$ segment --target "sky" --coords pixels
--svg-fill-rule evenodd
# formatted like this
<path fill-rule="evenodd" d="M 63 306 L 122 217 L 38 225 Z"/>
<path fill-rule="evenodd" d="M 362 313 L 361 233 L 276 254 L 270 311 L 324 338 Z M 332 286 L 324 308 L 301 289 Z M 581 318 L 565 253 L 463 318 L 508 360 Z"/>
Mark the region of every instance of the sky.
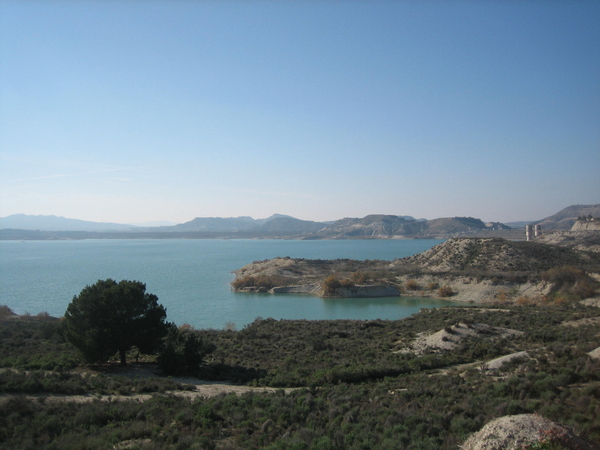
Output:
<path fill-rule="evenodd" d="M 276 212 L 306 220 L 325 221 L 376 214 L 408 215 L 428 219 L 465 216 L 500 222 L 539 220 L 573 204 L 600 204 L 600 1 L 565 1 L 424 1 L 127 0 L 0 0 L 0 218 L 13 214 L 52 215 L 99 222 L 140 223 L 151 221 L 185 222 L 197 217 L 268 217 Z"/>

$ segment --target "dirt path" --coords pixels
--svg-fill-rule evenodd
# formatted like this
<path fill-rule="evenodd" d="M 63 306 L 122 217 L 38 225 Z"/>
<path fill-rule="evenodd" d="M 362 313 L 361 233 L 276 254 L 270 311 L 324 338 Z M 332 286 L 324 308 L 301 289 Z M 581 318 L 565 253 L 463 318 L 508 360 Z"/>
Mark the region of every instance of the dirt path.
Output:
<path fill-rule="evenodd" d="M 96 400 L 105 401 L 120 401 L 133 400 L 141 402 L 151 399 L 153 395 L 171 395 L 191 399 L 213 397 L 223 393 L 240 395 L 251 392 L 270 393 L 282 390 L 287 394 L 299 388 L 279 388 L 244 386 L 225 382 L 217 382 L 201 380 L 189 377 L 170 377 L 169 379 L 175 382 L 192 386 L 192 390 L 181 390 L 167 391 L 163 393 L 150 393 L 126 395 L 102 395 L 98 394 L 70 395 L 48 393 L 34 394 L 16 394 L 12 393 L 0 394 L 0 399 L 16 396 L 31 399 L 54 402 L 59 401 L 84 402 L 91 402 Z M 152 365 L 136 364 L 131 364 L 123 368 L 118 365 L 108 365 L 95 369 L 86 369 L 76 373 L 85 374 L 102 374 L 106 376 L 121 376 L 140 379 L 151 378 L 165 378 L 156 373 L 156 367 Z"/>
<path fill-rule="evenodd" d="M 163 394 L 159 393 L 126 395 L 96 395 L 92 394 L 84 395 L 65 395 L 48 393 L 36 394 L 0 394 L 0 398 L 18 397 L 47 402 L 73 402 L 82 403 L 96 401 L 135 401 L 142 402 L 150 399 L 155 395 L 172 395 L 193 400 L 199 398 L 208 398 L 216 396 L 223 393 L 228 394 L 233 393 L 240 395 L 250 392 L 275 392 L 281 390 L 275 388 L 242 386 L 218 383 L 202 382 L 205 384 L 195 384 L 195 390 L 187 391 L 168 391 Z M 284 388 L 286 394 L 292 392 L 295 388 Z"/>

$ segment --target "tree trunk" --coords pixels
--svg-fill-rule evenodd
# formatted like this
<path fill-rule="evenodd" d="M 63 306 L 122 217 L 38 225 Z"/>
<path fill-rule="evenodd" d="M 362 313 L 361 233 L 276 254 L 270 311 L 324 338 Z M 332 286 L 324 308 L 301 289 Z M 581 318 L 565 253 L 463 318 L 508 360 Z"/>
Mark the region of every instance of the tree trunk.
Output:
<path fill-rule="evenodd" d="M 120 354 L 121 364 L 122 366 L 126 365 L 126 351 L 124 350 L 119 350 Z"/>

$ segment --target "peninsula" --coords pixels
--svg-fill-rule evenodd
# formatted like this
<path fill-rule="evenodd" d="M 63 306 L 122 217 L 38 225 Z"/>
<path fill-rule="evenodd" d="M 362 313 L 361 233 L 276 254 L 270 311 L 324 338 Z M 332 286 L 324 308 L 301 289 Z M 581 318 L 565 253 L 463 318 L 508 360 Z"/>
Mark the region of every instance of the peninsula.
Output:
<path fill-rule="evenodd" d="M 392 261 L 371 260 L 359 261 L 346 259 L 330 260 L 295 259 L 287 257 L 255 262 L 238 269 L 231 287 L 237 292 L 267 292 L 272 294 L 303 293 L 326 297 L 385 297 L 403 295 L 418 297 L 435 297 L 478 303 L 511 301 L 515 302 L 546 301 L 575 297 L 581 299 L 594 296 L 600 285 L 600 231 L 550 233 L 531 242 L 511 241 L 499 238 L 453 238 L 417 255 Z"/>

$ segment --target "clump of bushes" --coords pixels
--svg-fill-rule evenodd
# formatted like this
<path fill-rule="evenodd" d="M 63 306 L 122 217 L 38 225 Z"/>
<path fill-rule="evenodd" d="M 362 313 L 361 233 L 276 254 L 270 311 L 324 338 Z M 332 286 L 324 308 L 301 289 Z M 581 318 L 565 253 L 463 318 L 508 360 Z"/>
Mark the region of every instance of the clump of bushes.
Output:
<path fill-rule="evenodd" d="M 325 279 L 322 285 L 323 294 L 327 296 L 332 296 L 337 294 L 336 290 L 339 288 L 353 288 L 361 284 L 365 284 L 370 278 L 367 274 L 356 272 L 351 275 L 351 278 L 344 278 L 340 279 L 335 275 L 331 275 Z"/>
<path fill-rule="evenodd" d="M 337 289 L 343 286 L 342 285 L 342 284 L 338 278 L 334 275 L 331 275 L 325 279 L 322 286 L 324 295 L 333 295 L 335 294 Z"/>
<path fill-rule="evenodd" d="M 62 322 L 58 320 L 39 320 L 33 317 L 29 317 L 18 320 L 0 320 L 0 367 L 6 367 L 29 370 L 55 370 L 59 371 L 71 369 L 77 366 L 81 363 L 80 357 L 75 348 L 65 342 L 63 335 Z"/>
<path fill-rule="evenodd" d="M 438 289 L 438 296 L 444 298 L 454 295 L 454 291 L 448 286 L 443 286 Z"/>
<path fill-rule="evenodd" d="M 600 285 L 599 283 L 582 270 L 569 266 L 562 266 L 547 270 L 541 274 L 542 280 L 554 284 L 552 291 L 555 296 L 559 296 L 564 299 L 569 299 L 578 300 L 593 297 L 596 293 Z"/>
<path fill-rule="evenodd" d="M 0 318 L 5 318 L 14 315 L 14 313 L 8 306 L 4 305 L 0 305 Z"/>
<path fill-rule="evenodd" d="M 255 276 L 247 276 L 235 279 L 231 284 L 233 288 L 237 290 L 247 288 L 254 288 L 260 290 L 268 290 L 274 287 L 293 285 L 293 279 L 279 275 L 267 275 L 263 274 Z"/>
<path fill-rule="evenodd" d="M 368 275 L 366 273 L 360 272 L 354 272 L 352 275 L 352 281 L 356 284 L 362 284 L 366 283 L 369 279 Z"/>
<path fill-rule="evenodd" d="M 163 347 L 158 356 L 157 362 L 161 370 L 168 375 L 193 375 L 197 373 L 202 363 L 205 356 L 214 350 L 214 346 L 204 342 L 197 330 L 192 326 L 187 323 L 178 328 L 172 327 L 164 341 Z"/>
<path fill-rule="evenodd" d="M 582 270 L 574 268 L 570 266 L 562 266 L 550 269 L 542 273 L 541 276 L 543 280 L 548 282 L 566 284 L 564 283 L 569 283 L 573 284 L 579 279 L 585 276 L 585 272 Z"/>
<path fill-rule="evenodd" d="M 430 291 L 434 291 L 439 288 L 439 283 L 436 282 L 432 282 L 428 284 L 427 289 Z"/>
<path fill-rule="evenodd" d="M 411 279 L 408 279 L 405 284 L 405 288 L 408 290 L 415 290 L 419 289 L 419 285 L 418 284 L 415 280 Z"/>

